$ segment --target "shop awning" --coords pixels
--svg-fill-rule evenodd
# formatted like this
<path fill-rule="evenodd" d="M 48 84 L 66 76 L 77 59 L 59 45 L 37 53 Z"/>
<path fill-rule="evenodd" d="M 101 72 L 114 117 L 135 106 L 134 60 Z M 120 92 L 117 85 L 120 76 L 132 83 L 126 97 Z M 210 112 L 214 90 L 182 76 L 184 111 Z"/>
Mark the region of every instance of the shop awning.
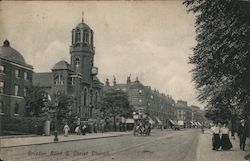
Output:
<path fill-rule="evenodd" d="M 148 117 L 149 119 L 149 123 L 151 124 L 155 124 L 155 121 L 152 120 L 152 118 Z"/>
<path fill-rule="evenodd" d="M 202 126 L 200 122 L 198 122 L 196 123 L 200 126 Z"/>
<path fill-rule="evenodd" d="M 195 125 L 193 121 L 191 121 L 189 122 L 193 125 Z"/>
<path fill-rule="evenodd" d="M 184 121 L 180 120 L 178 120 L 178 125 L 183 126 L 184 125 Z"/>
<path fill-rule="evenodd" d="M 134 119 L 128 118 L 127 120 L 126 118 L 126 123 L 134 123 Z"/>
<path fill-rule="evenodd" d="M 158 123 L 161 124 L 162 124 L 162 121 L 157 117 L 155 117 Z"/>
<path fill-rule="evenodd" d="M 174 120 L 169 119 L 169 122 L 173 125 L 177 124 L 173 121 Z"/>

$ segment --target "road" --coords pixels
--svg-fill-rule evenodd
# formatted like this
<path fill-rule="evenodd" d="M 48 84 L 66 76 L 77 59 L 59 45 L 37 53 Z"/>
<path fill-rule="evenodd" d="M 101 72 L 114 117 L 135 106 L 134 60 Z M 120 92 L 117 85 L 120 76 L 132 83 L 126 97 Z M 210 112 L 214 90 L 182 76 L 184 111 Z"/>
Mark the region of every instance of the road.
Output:
<path fill-rule="evenodd" d="M 196 153 L 200 132 L 200 130 L 194 129 L 187 129 L 189 130 L 171 131 L 167 131 L 153 130 L 152 135 L 147 137 L 128 135 L 118 137 L 106 138 L 91 140 L 86 140 L 66 142 L 57 143 L 41 145 L 24 146 L 20 147 L 6 148 L 1 149 L 2 156 L 4 161 L 34 161 L 46 161 L 50 160 L 55 161 L 192 161 L 196 159 Z"/>

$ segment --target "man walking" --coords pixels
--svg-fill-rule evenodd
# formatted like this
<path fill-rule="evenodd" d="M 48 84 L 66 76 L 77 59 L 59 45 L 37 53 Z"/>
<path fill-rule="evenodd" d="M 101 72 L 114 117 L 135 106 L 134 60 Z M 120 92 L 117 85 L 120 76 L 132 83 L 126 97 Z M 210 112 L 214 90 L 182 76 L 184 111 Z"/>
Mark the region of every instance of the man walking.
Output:
<path fill-rule="evenodd" d="M 240 123 L 240 125 L 238 131 L 238 135 L 240 139 L 240 149 L 244 151 L 245 150 L 245 146 L 247 135 L 247 128 L 246 121 L 245 120 L 241 120 Z"/>

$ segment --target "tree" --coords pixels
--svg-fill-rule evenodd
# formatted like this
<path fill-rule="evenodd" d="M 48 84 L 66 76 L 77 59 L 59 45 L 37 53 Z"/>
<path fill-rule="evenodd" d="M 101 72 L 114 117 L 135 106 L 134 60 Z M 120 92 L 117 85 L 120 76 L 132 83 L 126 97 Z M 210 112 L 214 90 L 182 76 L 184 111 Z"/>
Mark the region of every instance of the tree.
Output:
<path fill-rule="evenodd" d="M 26 116 L 37 117 L 41 116 L 46 111 L 45 108 L 45 101 L 46 103 L 45 93 L 41 87 L 37 86 L 30 86 L 27 90 L 25 98 L 26 110 Z"/>
<path fill-rule="evenodd" d="M 249 114 L 250 108 L 250 41 L 250 5 L 249 1 L 235 0 L 186 0 L 182 3 L 187 7 L 189 12 L 193 12 L 196 17 L 196 23 L 195 21 L 197 37 L 196 35 L 197 44 L 193 49 L 193 53 L 188 62 L 195 65 L 192 71 L 193 75 L 193 81 L 195 82 L 195 86 L 199 93 L 198 100 L 207 103 L 207 116 L 213 120 L 217 117 L 222 117 L 226 120 L 230 118 L 232 108 L 241 108 L 244 112 Z M 246 117 L 247 115 L 243 116 L 241 117 Z"/>
<path fill-rule="evenodd" d="M 59 125 L 63 125 L 66 122 L 71 123 L 76 120 L 72 120 L 72 117 L 73 119 L 75 115 L 76 114 L 72 113 L 72 106 L 71 106 L 73 101 L 71 97 L 66 95 L 63 93 L 61 94 L 56 94 L 52 95 L 52 99 L 49 103 L 48 105 L 51 110 L 49 111 L 53 111 L 54 115 L 54 117 L 58 123 Z"/>
<path fill-rule="evenodd" d="M 113 118 L 114 120 L 114 125 L 116 131 L 115 121 L 116 123 L 116 117 L 119 116 L 128 117 L 132 115 L 132 109 L 129 103 L 128 99 L 127 94 L 120 90 L 108 89 L 110 90 L 106 91 L 100 101 L 98 102 L 97 107 L 102 115 L 101 117 L 104 118 Z"/>

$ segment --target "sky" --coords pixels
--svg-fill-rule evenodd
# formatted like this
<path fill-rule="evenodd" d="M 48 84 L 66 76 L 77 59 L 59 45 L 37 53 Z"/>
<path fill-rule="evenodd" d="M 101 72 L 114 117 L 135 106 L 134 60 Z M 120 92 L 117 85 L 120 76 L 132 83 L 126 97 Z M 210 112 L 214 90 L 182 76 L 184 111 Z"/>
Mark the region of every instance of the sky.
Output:
<path fill-rule="evenodd" d="M 84 12 L 84 22 L 90 26 L 94 32 L 94 42 L 96 49 L 95 60 L 94 65 L 99 68 L 99 72 L 98 76 L 103 83 L 108 77 L 111 83 L 114 75 L 118 83 L 125 83 L 128 76 L 131 74 L 132 82 L 137 76 L 142 83 L 171 96 L 176 100 L 187 100 L 189 105 L 205 106 L 196 100 L 197 92 L 192 81 L 192 75 L 190 71 L 193 67 L 188 61 L 188 57 L 192 55 L 192 49 L 196 44 L 195 38 L 194 15 L 186 12 L 186 7 L 182 5 L 182 1 L 133 1 L 91 1 L 79 2 L 81 1 L 45 2 L 9 2 L 3 1 L 0 6 L 0 41 L 2 42 L 6 39 L 10 40 L 10 45 L 21 53 L 28 64 L 33 65 L 35 72 L 50 72 L 54 64 L 61 60 L 70 61 L 69 47 L 71 42 L 71 30 L 81 22 L 82 16 L 82 12 Z"/>

